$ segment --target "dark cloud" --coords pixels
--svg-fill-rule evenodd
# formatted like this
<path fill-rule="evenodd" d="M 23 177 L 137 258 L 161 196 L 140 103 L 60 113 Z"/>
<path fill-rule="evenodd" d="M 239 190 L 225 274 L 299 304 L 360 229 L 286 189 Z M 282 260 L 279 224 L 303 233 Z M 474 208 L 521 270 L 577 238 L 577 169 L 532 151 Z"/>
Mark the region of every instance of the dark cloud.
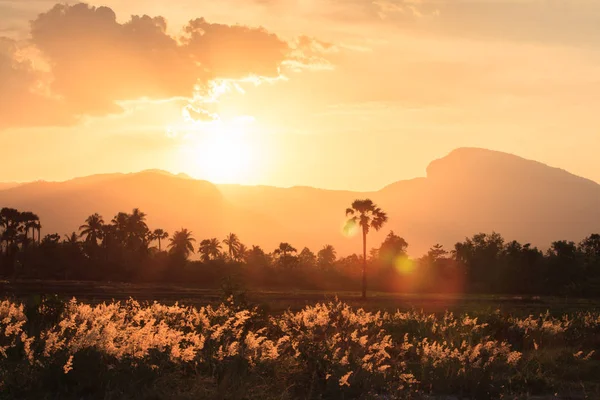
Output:
<path fill-rule="evenodd" d="M 185 26 L 181 37 L 174 37 L 167 33 L 167 22 L 163 17 L 133 16 L 123 24 L 118 21 L 114 11 L 108 7 L 95 7 L 82 3 L 73 5 L 58 4 L 31 22 L 31 45 L 37 48 L 50 67 L 47 81 L 43 80 L 29 61 L 17 61 L 16 52 L 5 48 L 0 55 L 0 85 L 10 85 L 8 92 L 18 101 L 8 100 L 4 90 L 0 97 L 0 104 L 11 102 L 13 109 L 22 110 L 20 118 L 13 117 L 10 124 L 3 121 L 4 126 L 37 124 L 37 113 L 28 106 L 43 101 L 51 103 L 50 109 L 65 109 L 73 117 L 84 115 L 102 115 L 121 112 L 118 101 L 143 98 L 156 99 L 192 96 L 195 85 L 202 85 L 212 79 L 242 79 L 250 76 L 275 77 L 280 76 L 280 67 L 287 59 L 294 57 L 292 48 L 276 35 L 262 28 L 210 23 L 202 18 L 192 20 Z M 37 95 L 33 92 L 36 87 L 45 89 L 45 95 Z"/>

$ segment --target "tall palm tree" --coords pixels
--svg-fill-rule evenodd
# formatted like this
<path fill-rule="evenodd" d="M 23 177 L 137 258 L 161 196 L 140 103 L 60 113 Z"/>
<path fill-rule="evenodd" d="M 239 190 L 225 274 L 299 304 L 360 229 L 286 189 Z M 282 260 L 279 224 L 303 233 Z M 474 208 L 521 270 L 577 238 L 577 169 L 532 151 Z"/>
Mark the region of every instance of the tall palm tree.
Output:
<path fill-rule="evenodd" d="M 159 247 L 159 251 L 162 251 L 161 246 L 161 240 L 167 239 L 169 237 L 169 233 L 159 228 L 160 229 L 155 229 L 152 234 L 152 239 L 154 240 L 158 240 Z"/>
<path fill-rule="evenodd" d="M 37 230 L 37 236 L 38 246 L 41 242 L 41 230 L 42 226 L 38 216 L 37 218 L 38 219 L 34 221 L 33 228 L 36 232 Z M 34 242 L 35 241 L 35 237 L 33 237 Z"/>
<path fill-rule="evenodd" d="M 24 216 L 22 220 L 22 221 L 24 228 L 23 237 L 24 241 L 23 243 L 24 245 L 28 245 L 30 241 L 29 234 L 30 229 L 32 233 L 31 236 L 31 243 L 35 243 L 36 222 L 32 219 L 29 219 L 28 216 Z"/>
<path fill-rule="evenodd" d="M 20 224 L 22 224 L 24 230 L 23 235 L 24 241 L 24 245 L 29 244 L 29 229 L 32 233 L 31 238 L 32 243 L 35 243 L 35 233 L 39 225 L 40 229 L 41 228 L 39 216 L 38 216 L 32 212 L 27 211 L 20 213 L 19 220 Z"/>
<path fill-rule="evenodd" d="M 103 235 L 103 231 L 104 221 L 102 217 L 97 212 L 87 218 L 84 225 L 81 225 L 79 228 L 81 237 L 85 237 L 86 242 L 91 243 L 94 245 L 97 245 L 99 239 L 102 239 Z"/>
<path fill-rule="evenodd" d="M 194 253 L 194 247 L 192 243 L 196 241 L 192 236 L 192 232 L 186 229 L 182 228 L 180 231 L 176 231 L 170 239 L 169 247 L 172 254 L 180 254 L 187 258 L 190 253 Z"/>
<path fill-rule="evenodd" d="M 229 233 L 223 241 L 223 245 L 224 244 L 228 247 L 228 251 L 229 259 L 232 260 L 236 259 L 238 250 L 241 243 L 238 237 L 235 233 Z"/>
<path fill-rule="evenodd" d="M 219 258 L 221 254 L 221 247 L 220 242 L 215 237 L 211 239 L 206 239 L 200 242 L 199 252 L 203 261 L 205 262 Z"/>
<path fill-rule="evenodd" d="M 346 209 L 346 216 L 350 217 L 346 223 L 346 229 L 347 231 L 357 226 L 362 227 L 363 241 L 363 258 L 362 281 L 362 300 L 366 299 L 366 295 L 367 279 L 366 275 L 367 261 L 366 239 L 371 227 L 377 231 L 386 223 L 388 219 L 387 214 L 369 199 L 365 199 L 363 200 L 356 200 L 352 203 L 351 207 Z"/>

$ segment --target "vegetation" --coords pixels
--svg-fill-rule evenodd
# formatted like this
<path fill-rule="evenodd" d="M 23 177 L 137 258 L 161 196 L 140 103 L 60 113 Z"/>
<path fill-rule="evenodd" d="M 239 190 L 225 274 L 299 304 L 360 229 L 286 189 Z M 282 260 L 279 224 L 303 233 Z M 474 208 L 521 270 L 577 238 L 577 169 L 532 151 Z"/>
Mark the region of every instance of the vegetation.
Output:
<path fill-rule="evenodd" d="M 231 300 L 221 305 L 197 308 L 178 305 L 141 304 L 133 300 L 92 306 L 74 301 L 62 303 L 50 298 L 37 303 L 0 302 L 0 392 L 3 398 L 62 399 L 103 398 L 232 398 L 260 399 L 301 398 L 363 398 L 418 399 L 427 396 L 457 396 L 481 399 L 515 397 L 528 394 L 552 394 L 598 398 L 600 389 L 597 379 L 600 363 L 597 351 L 600 345 L 600 313 L 582 312 L 554 317 L 548 314 L 532 315 L 522 318 L 497 312 L 480 315 L 428 314 L 416 311 L 383 313 L 354 309 L 338 300 L 271 317 L 255 307 L 244 306 Z"/>
<path fill-rule="evenodd" d="M 363 200 L 356 200 L 352 203 L 351 207 L 346 210 L 346 216 L 351 218 L 347 221 L 346 227 L 346 231 L 352 230 L 356 227 L 358 227 L 362 230 L 363 246 L 362 290 L 362 298 L 366 300 L 367 280 L 367 235 L 371 228 L 378 230 L 387 222 L 387 215 L 369 199 Z"/>
<path fill-rule="evenodd" d="M 298 251 L 291 243 L 283 242 L 270 253 L 258 246 L 245 246 L 236 234 L 230 233 L 221 242 L 217 237 L 196 241 L 192 232 L 184 228 L 170 235 L 160 228 L 151 230 L 146 224 L 146 215 L 137 208 L 128 213 L 120 212 L 107 223 L 99 214 L 90 215 L 79 228 L 79 232 L 61 236 L 57 234 L 40 235 L 41 223 L 34 213 L 5 208 L 0 210 L 0 276 L 4 278 L 138 282 L 179 282 L 209 288 L 219 288 L 224 278 L 233 277 L 251 288 L 275 289 L 360 290 L 366 296 L 366 277 L 368 272 L 371 290 L 378 291 L 422 293 L 495 293 L 592 297 L 600 295 L 600 234 L 592 234 L 579 243 L 557 240 L 544 252 L 530 245 L 506 240 L 498 233 L 481 233 L 456 244 L 451 251 L 438 244 L 433 246 L 427 254 L 418 259 L 408 258 L 408 241 L 391 231 L 379 246 L 367 252 L 366 239 L 370 229 L 381 229 L 387 218 L 385 213 L 369 200 L 358 200 L 346 211 L 349 218 L 347 228 L 361 230 L 363 235 L 363 254 L 339 257 L 332 245 L 326 245 L 316 253 L 307 248 Z M 200 260 L 189 259 L 194 252 L 199 254 Z"/>
<path fill-rule="evenodd" d="M 480 399 L 552 393 L 598 398 L 600 389 L 596 378 L 600 372 L 600 316 L 599 312 L 565 310 L 563 314 L 537 313 L 526 314 L 490 310 L 457 314 L 428 314 L 422 311 L 373 311 L 375 299 L 358 310 L 339 300 L 285 311 L 267 312 L 269 304 L 251 307 L 239 282 L 252 289 L 281 289 L 360 290 L 364 300 L 368 273 L 370 290 L 411 293 L 501 293 L 539 295 L 597 296 L 600 292 L 600 235 L 594 233 L 578 244 L 557 240 L 546 252 L 515 241 L 506 242 L 499 233 L 477 234 L 458 243 L 449 251 L 439 244 L 418 260 L 408 257 L 408 242 L 391 230 L 380 245 L 368 251 L 366 239 L 371 229 L 380 230 L 388 219 L 385 213 L 369 200 L 356 200 L 347 211 L 348 229 L 362 232 L 364 254 L 339 257 L 334 247 L 326 244 L 316 253 L 284 241 L 270 253 L 255 245 L 247 248 L 236 234 L 196 241 L 193 232 L 183 228 L 171 234 L 159 228 L 149 229 L 143 211 L 120 212 L 108 222 L 96 213 L 87 218 L 76 233 L 40 235 L 41 221 L 34 213 L 5 208 L 0 210 L 0 272 L 4 278 L 55 280 L 181 283 L 206 288 L 220 288 L 225 303 L 198 307 L 139 303 L 133 300 L 92 305 L 33 297 L 22 303 L 15 299 L 0 302 L 0 392 L 3 398 L 140 398 L 412 398 L 453 395 Z M 196 252 L 200 260 L 189 259 Z"/>

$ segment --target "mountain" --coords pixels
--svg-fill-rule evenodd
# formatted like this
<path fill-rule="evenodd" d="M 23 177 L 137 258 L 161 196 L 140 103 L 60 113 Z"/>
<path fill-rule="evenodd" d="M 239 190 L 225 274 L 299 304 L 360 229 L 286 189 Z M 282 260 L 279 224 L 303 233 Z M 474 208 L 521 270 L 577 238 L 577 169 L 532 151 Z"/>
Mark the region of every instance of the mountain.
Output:
<path fill-rule="evenodd" d="M 0 182 L 0 191 L 3 190 L 18 186 L 21 184 L 13 182 L 8 182 L 4 183 Z"/>
<path fill-rule="evenodd" d="M 129 211 L 136 206 L 147 213 L 150 228 L 160 227 L 171 232 L 182 227 L 192 230 L 197 240 L 212 237 L 223 238 L 227 232 L 236 232 L 246 244 L 258 244 L 270 251 L 281 241 L 288 241 L 299 249 L 306 246 L 316 251 L 325 244 L 333 244 L 340 254 L 359 252 L 361 244 L 358 237 L 348 238 L 343 236 L 344 211 L 355 198 L 370 198 L 388 212 L 390 219 L 383 231 L 369 236 L 369 245 L 377 246 L 391 229 L 407 239 L 411 255 L 420 256 L 433 244 L 440 243 L 450 247 L 456 242 L 475 233 L 496 231 L 502 233 L 506 239 L 527 242 L 545 248 L 554 240 L 565 239 L 578 241 L 591 233 L 600 231 L 600 185 L 562 170 L 509 154 L 483 149 L 461 148 L 430 164 L 425 177 L 393 183 L 375 192 L 336 191 L 304 187 L 283 188 L 264 186 L 220 185 L 162 171 L 153 170 L 130 174 L 108 174 L 79 178 L 64 182 L 36 182 L 0 189 L 0 205 L 33 211 L 40 215 L 45 233 L 57 232 L 64 234 L 77 229 L 88 215 L 98 211 L 108 221 L 119 211 Z"/>

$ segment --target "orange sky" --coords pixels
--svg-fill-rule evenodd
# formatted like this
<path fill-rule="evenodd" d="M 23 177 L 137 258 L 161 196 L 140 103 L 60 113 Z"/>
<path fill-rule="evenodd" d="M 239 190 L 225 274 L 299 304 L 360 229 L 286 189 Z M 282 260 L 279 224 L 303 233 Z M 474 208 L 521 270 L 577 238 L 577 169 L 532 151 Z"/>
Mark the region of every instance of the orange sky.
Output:
<path fill-rule="evenodd" d="M 54 1 L 0 0 L 0 141 L 3 145 L 0 181 L 59 180 L 96 173 L 160 168 L 214 181 L 285 186 L 299 185 L 360 190 L 377 189 L 393 181 L 424 175 L 426 164 L 460 146 L 485 147 L 539 160 L 600 182 L 600 166 L 598 161 L 600 114 L 600 2 L 589 0 L 472 0 L 381 0 L 222 0 L 218 1 L 172 0 L 91 1 L 90 7 L 73 5 L 54 8 Z"/>

